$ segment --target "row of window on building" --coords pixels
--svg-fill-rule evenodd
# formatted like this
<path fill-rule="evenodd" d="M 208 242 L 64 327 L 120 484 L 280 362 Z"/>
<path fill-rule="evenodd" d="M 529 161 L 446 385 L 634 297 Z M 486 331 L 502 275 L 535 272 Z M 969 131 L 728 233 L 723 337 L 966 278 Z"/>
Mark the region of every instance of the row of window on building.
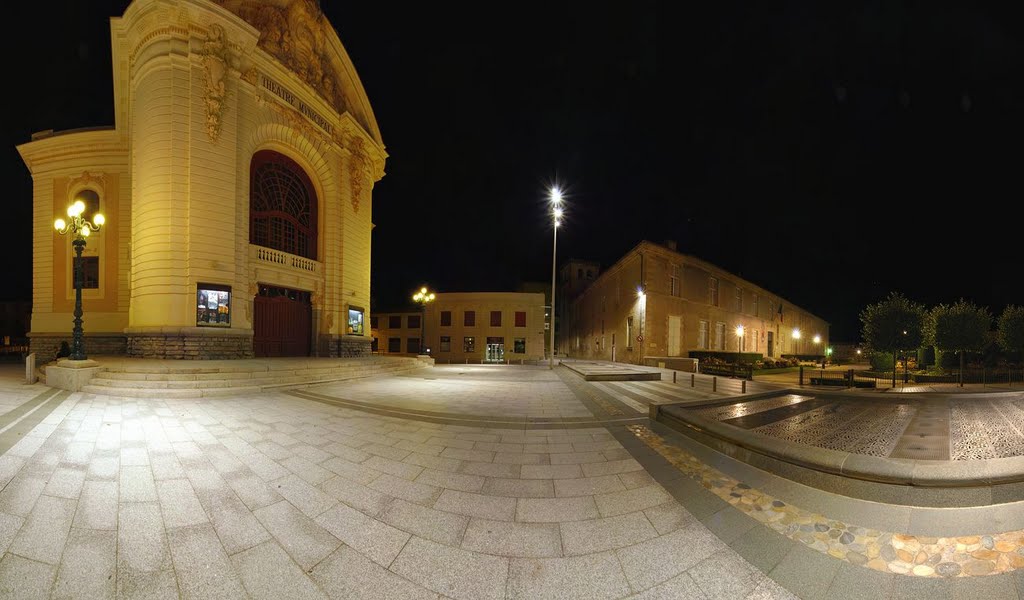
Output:
<path fill-rule="evenodd" d="M 514 311 L 514 326 L 526 328 L 527 324 L 527 311 Z M 491 327 L 502 327 L 502 311 L 489 311 L 489 323 Z M 476 326 L 476 311 L 463 311 L 463 326 L 470 327 Z M 406 329 L 418 329 L 421 325 L 421 317 L 417 315 L 407 315 L 406 320 Z M 452 311 L 440 311 L 440 326 L 445 327 L 452 327 Z M 387 317 L 389 330 L 402 328 L 401 315 L 392 315 Z M 371 316 L 371 328 L 378 328 L 378 316 Z"/>
<path fill-rule="evenodd" d="M 403 353 L 401 337 L 388 337 L 387 353 Z M 416 337 L 406 338 L 406 353 L 419 353 L 421 348 L 420 343 L 420 338 Z M 476 351 L 476 336 L 465 336 L 463 340 L 463 353 L 472 353 Z M 526 354 L 526 338 L 514 338 L 513 354 Z M 440 336 L 439 354 L 452 352 L 451 345 L 451 336 Z M 485 342 L 489 345 L 495 344 L 504 346 L 504 337 L 487 337 Z M 374 352 L 378 341 L 374 338 Z"/>

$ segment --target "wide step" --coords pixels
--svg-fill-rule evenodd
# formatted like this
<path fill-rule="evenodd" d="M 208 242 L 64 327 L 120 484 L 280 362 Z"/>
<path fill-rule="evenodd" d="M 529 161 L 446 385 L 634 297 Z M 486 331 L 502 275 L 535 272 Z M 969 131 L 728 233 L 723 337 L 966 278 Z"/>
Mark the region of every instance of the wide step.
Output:
<path fill-rule="evenodd" d="M 136 398 L 177 398 L 181 399 L 236 395 L 343 380 L 394 374 L 425 368 L 425 364 L 417 359 L 404 357 L 332 361 L 301 360 L 263 361 L 256 364 L 242 364 L 220 361 L 216 364 L 207 363 L 183 365 L 169 361 L 152 361 L 148 364 L 133 364 L 129 361 L 112 365 L 99 373 L 82 391 L 87 393 Z"/>

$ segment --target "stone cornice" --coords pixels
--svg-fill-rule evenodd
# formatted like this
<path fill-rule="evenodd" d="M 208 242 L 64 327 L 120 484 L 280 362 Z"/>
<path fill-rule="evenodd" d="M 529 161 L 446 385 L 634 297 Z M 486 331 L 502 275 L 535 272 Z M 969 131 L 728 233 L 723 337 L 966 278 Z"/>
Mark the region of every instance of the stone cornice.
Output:
<path fill-rule="evenodd" d="M 124 154 L 127 158 L 128 144 L 116 130 L 112 129 L 103 130 L 76 131 L 62 134 L 58 133 L 19 145 L 17 149 L 26 165 L 33 174 L 48 170 L 47 166 L 54 169 L 65 169 L 68 165 L 67 160 L 94 155 Z"/>

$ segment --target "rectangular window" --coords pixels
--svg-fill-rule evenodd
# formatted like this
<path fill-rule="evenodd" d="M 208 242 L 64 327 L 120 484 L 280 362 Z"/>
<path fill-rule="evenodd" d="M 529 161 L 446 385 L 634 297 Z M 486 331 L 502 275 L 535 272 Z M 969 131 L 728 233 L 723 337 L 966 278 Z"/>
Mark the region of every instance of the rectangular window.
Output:
<path fill-rule="evenodd" d="M 379 318 L 376 316 L 371 316 L 370 319 L 370 323 L 371 329 L 376 329 L 378 328 Z"/>
<path fill-rule="evenodd" d="M 526 327 L 526 311 L 515 311 L 515 327 Z"/>
<path fill-rule="evenodd" d="M 502 314 L 501 311 L 490 311 L 490 327 L 501 327 L 501 318 Z"/>
<path fill-rule="evenodd" d="M 754 316 L 758 316 L 759 304 L 759 296 L 755 293 L 752 298 L 752 313 Z"/>
<path fill-rule="evenodd" d="M 737 312 L 742 312 L 742 290 L 738 285 L 735 289 L 735 298 L 734 307 Z"/>
<path fill-rule="evenodd" d="M 699 327 L 698 348 L 704 350 L 708 349 L 708 321 L 701 320 L 699 323 Z"/>
<path fill-rule="evenodd" d="M 401 329 L 401 316 L 389 316 L 388 321 L 388 327 L 391 329 Z"/>
<path fill-rule="evenodd" d="M 526 338 L 514 338 L 514 347 L 513 352 L 519 354 L 526 354 Z"/>
<path fill-rule="evenodd" d="M 452 315 L 451 311 L 440 311 L 440 326 L 451 326 L 452 320 Z"/>
<path fill-rule="evenodd" d="M 421 315 L 408 315 L 407 318 L 407 328 L 412 329 L 419 329 L 421 325 Z"/>
<path fill-rule="evenodd" d="M 626 321 L 626 333 L 627 347 L 632 349 L 633 335 L 633 316 L 627 316 Z"/>
<path fill-rule="evenodd" d="M 714 306 L 719 306 L 719 280 L 714 277 L 709 277 L 708 298 L 708 303 Z"/>
<path fill-rule="evenodd" d="M 363 309 L 350 307 L 348 310 L 348 322 L 347 333 L 351 335 L 364 335 L 364 313 Z"/>
<path fill-rule="evenodd" d="M 440 336 L 440 352 L 446 353 L 450 352 L 451 340 L 450 336 Z"/>
<path fill-rule="evenodd" d="M 475 326 L 475 311 L 464 311 L 464 327 L 471 327 Z"/>
<path fill-rule="evenodd" d="M 82 280 L 81 285 L 82 289 L 99 289 L 99 257 L 95 256 L 89 256 L 80 258 L 82 262 Z"/>
<path fill-rule="evenodd" d="M 680 267 L 677 265 L 670 265 L 669 291 L 671 296 L 678 297 L 681 295 L 680 275 Z"/>
<path fill-rule="evenodd" d="M 388 353 L 401 353 L 401 338 L 397 337 L 388 337 Z"/>
<path fill-rule="evenodd" d="M 725 330 L 725 323 L 721 322 L 716 322 L 715 331 L 715 350 L 724 350 L 725 338 L 724 334 Z"/>
<path fill-rule="evenodd" d="M 420 338 L 407 338 L 407 353 L 413 353 L 418 354 L 420 351 Z"/>
<path fill-rule="evenodd" d="M 230 287 L 220 285 L 199 283 L 197 287 L 197 326 L 209 326 L 230 327 Z"/>
<path fill-rule="evenodd" d="M 471 337 L 464 337 L 464 353 L 471 353 L 475 352 L 475 338 L 470 336 Z"/>

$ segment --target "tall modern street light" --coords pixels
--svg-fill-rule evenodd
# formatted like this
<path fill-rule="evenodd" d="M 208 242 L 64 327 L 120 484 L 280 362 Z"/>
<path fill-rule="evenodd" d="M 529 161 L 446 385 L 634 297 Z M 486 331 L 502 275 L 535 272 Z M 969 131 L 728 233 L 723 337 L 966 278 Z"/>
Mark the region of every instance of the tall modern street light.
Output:
<path fill-rule="evenodd" d="M 555 343 L 556 269 L 557 237 L 557 231 L 563 215 L 562 201 L 563 197 L 560 189 L 557 186 L 550 189 L 549 194 L 549 198 L 552 209 L 553 229 L 552 276 L 550 316 L 550 343 L 549 368 L 553 370 L 554 364 Z"/>
<path fill-rule="evenodd" d="M 82 256 L 86 243 L 86 238 L 94 231 L 99 231 L 101 226 L 105 223 L 105 217 L 100 213 L 94 214 L 91 222 L 82 216 L 86 208 L 85 203 L 77 199 L 67 210 L 69 222 L 59 218 L 55 220 L 54 227 L 60 235 L 71 234 L 75 254 L 73 267 L 74 273 L 73 277 L 76 296 L 75 302 L 73 336 L 69 358 L 73 360 L 86 360 L 87 356 L 84 350 L 82 320 L 82 287 L 84 276 L 82 264 Z"/>
<path fill-rule="evenodd" d="M 421 322 L 421 333 L 419 354 L 426 354 L 425 325 L 425 313 L 427 304 L 435 299 L 435 294 L 428 291 L 427 287 L 422 287 L 420 291 L 413 295 L 412 299 L 416 302 L 421 304 L 422 309 Z"/>

